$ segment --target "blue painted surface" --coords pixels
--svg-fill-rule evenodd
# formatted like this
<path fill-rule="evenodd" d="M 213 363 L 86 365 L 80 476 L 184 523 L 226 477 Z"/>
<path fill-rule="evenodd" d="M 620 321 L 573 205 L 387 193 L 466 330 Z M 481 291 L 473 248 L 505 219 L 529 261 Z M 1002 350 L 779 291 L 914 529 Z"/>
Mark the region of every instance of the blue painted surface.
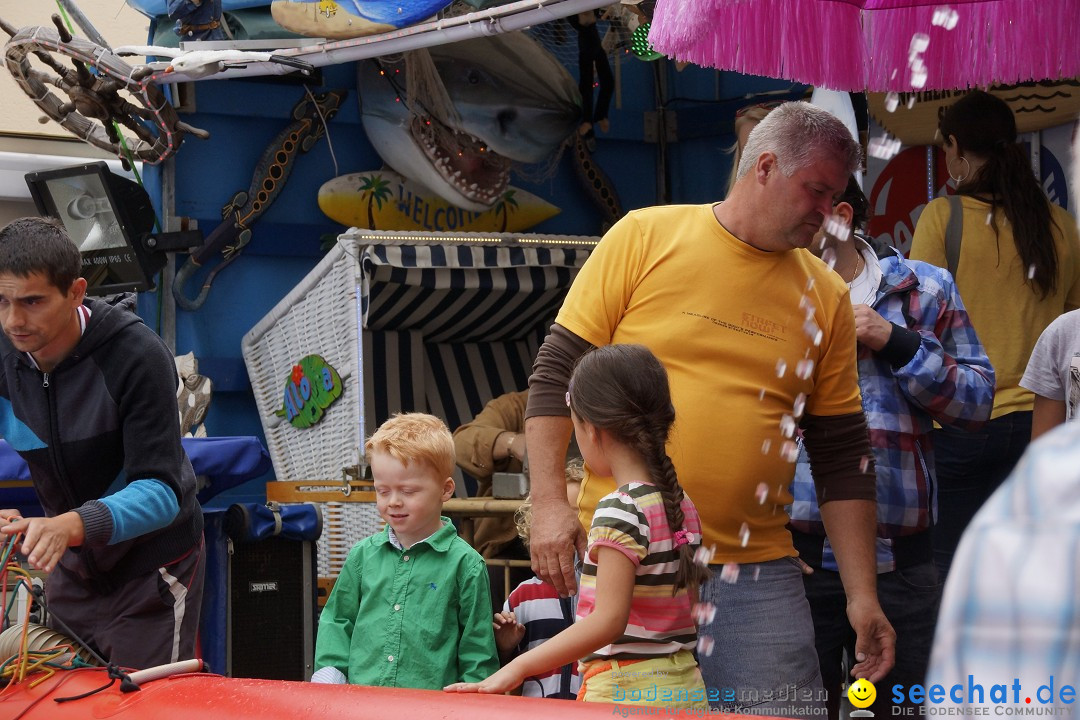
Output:
<path fill-rule="evenodd" d="M 282 195 L 253 228 L 253 238 L 239 259 L 219 275 L 204 307 L 197 313 L 177 312 L 177 352 L 193 351 L 200 360 L 200 369 L 215 381 L 215 392 L 206 423 L 210 435 L 263 435 L 241 357 L 240 340 L 319 261 L 321 236 L 340 233 L 344 228 L 323 216 L 315 202 L 319 186 L 336 175 L 379 168 L 382 164 L 360 128 L 353 64 L 324 68 L 325 87 L 350 89 L 350 97 L 330 124 L 329 143 L 324 137 L 311 152 L 299 157 Z M 182 119 L 213 134 L 207 142 L 188 137 L 175 159 L 177 215 L 196 219 L 206 235 L 220 222 L 220 207 L 250 182 L 253 168 L 266 143 L 289 121 L 288 114 L 303 92 L 302 86 L 271 80 L 238 79 L 195 82 L 197 112 Z M 749 102 L 745 95 L 791 88 L 787 83 L 690 67 L 680 72 L 667 65 L 668 109 L 676 112 L 681 139 L 669 146 L 668 168 L 672 203 L 698 203 L 721 199 L 731 158 L 722 151 L 732 144 L 734 111 Z M 655 110 L 653 65 L 626 58 L 621 60 L 621 107 L 612 101 L 610 133 L 598 135 L 594 159 L 614 182 L 626 210 L 656 204 L 656 145 L 644 143 L 645 112 Z M 516 175 L 510 181 L 562 208 L 562 213 L 532 229 L 538 233 L 598 235 L 602 217 L 579 185 L 567 153 L 551 178 L 536 183 Z M 214 505 L 263 501 L 266 475 L 218 496 Z M 140 297 L 140 313 L 156 328 L 157 294 Z M 152 197 L 159 201 L 161 168 L 148 168 L 145 175 Z"/>

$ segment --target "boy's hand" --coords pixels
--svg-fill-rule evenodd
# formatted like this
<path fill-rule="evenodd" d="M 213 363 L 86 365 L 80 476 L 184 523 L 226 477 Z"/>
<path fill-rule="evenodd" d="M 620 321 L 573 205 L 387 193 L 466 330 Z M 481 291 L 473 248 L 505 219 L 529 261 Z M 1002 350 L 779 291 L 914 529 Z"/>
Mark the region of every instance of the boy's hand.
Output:
<path fill-rule="evenodd" d="M 42 517 L 20 518 L 13 517 L 9 514 L 3 519 L 6 523 L 0 529 L 0 533 L 5 535 L 24 534 L 20 552 L 27 556 L 31 567 L 47 572 L 51 572 L 67 548 L 81 545 L 84 538 L 84 529 L 81 517 L 74 510 L 49 518 Z"/>
<path fill-rule="evenodd" d="M 479 683 L 458 682 L 444 687 L 444 691 L 448 692 L 469 693 L 500 694 L 506 694 L 521 685 L 523 679 L 513 669 L 513 665 L 508 665 Z"/>
<path fill-rule="evenodd" d="M 496 645 L 500 653 L 508 653 L 514 650 L 525 634 L 524 624 L 518 623 L 514 612 L 500 612 L 494 614 L 493 623 Z"/>

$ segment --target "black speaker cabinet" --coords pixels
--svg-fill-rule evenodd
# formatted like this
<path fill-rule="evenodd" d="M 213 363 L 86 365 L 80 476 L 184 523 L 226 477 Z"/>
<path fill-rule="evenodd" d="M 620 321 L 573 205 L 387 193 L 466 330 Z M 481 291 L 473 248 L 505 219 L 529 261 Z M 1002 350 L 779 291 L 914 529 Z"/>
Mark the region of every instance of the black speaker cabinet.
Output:
<path fill-rule="evenodd" d="M 317 608 L 316 599 L 316 543 L 272 537 L 260 541 L 233 543 L 229 575 L 229 611 L 227 615 L 227 674 L 231 677 L 307 681 L 313 672 L 314 634 Z"/>

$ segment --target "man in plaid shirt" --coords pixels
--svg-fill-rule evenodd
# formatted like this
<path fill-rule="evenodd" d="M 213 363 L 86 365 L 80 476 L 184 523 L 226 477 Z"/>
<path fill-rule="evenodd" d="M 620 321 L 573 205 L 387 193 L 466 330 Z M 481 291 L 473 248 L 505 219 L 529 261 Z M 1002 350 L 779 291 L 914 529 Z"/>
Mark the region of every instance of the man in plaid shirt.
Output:
<path fill-rule="evenodd" d="M 809 249 L 827 261 L 835 259 L 834 269 L 849 285 L 857 329 L 859 381 L 876 468 L 878 533 L 877 550 L 878 593 L 881 606 L 897 634 L 896 665 L 882 681 L 873 710 L 878 717 L 890 715 L 890 686 L 921 684 L 925 676 L 942 587 L 932 560 L 931 532 L 936 514 L 936 491 L 930 432 L 934 422 L 974 430 L 989 418 L 994 396 L 994 372 L 970 322 L 951 275 L 946 270 L 904 258 L 892 252 L 879 260 L 869 245 L 856 234 L 851 239 L 835 237 L 865 224 L 869 204 L 853 178 L 836 208 L 836 223 L 825 223 L 835 234 L 822 233 Z M 845 648 L 854 665 L 854 635 L 846 619 L 846 599 L 835 559 L 822 522 L 815 487 L 805 453 L 801 453 L 792 489 L 791 525 L 796 549 L 814 572 L 803 577 L 814 620 L 816 640 L 824 685 L 829 694 L 830 717 L 837 718 L 843 679 L 842 665 Z"/>

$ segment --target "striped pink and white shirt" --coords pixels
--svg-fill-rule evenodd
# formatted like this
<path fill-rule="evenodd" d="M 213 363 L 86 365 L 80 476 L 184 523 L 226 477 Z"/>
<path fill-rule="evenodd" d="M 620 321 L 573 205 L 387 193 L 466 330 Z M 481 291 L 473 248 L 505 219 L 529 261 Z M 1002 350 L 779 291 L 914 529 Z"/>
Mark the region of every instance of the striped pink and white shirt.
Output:
<path fill-rule="evenodd" d="M 684 649 L 692 650 L 696 647 L 697 635 L 691 607 L 692 600 L 686 588 L 672 594 L 679 558 L 673 547 L 673 534 L 667 520 L 662 495 L 653 484 L 633 482 L 623 486 L 601 499 L 596 508 L 588 541 L 589 549 L 583 564 L 577 613 L 578 620 L 594 611 L 596 596 L 596 566 L 595 549 L 600 546 L 612 547 L 626 555 L 637 567 L 633 595 L 627 627 L 619 639 L 586 657 L 584 661 L 602 658 L 629 659 L 667 656 Z M 695 507 L 689 498 L 684 496 L 682 508 L 685 519 L 684 529 L 692 534 L 692 550 L 701 543 L 700 521 Z"/>

